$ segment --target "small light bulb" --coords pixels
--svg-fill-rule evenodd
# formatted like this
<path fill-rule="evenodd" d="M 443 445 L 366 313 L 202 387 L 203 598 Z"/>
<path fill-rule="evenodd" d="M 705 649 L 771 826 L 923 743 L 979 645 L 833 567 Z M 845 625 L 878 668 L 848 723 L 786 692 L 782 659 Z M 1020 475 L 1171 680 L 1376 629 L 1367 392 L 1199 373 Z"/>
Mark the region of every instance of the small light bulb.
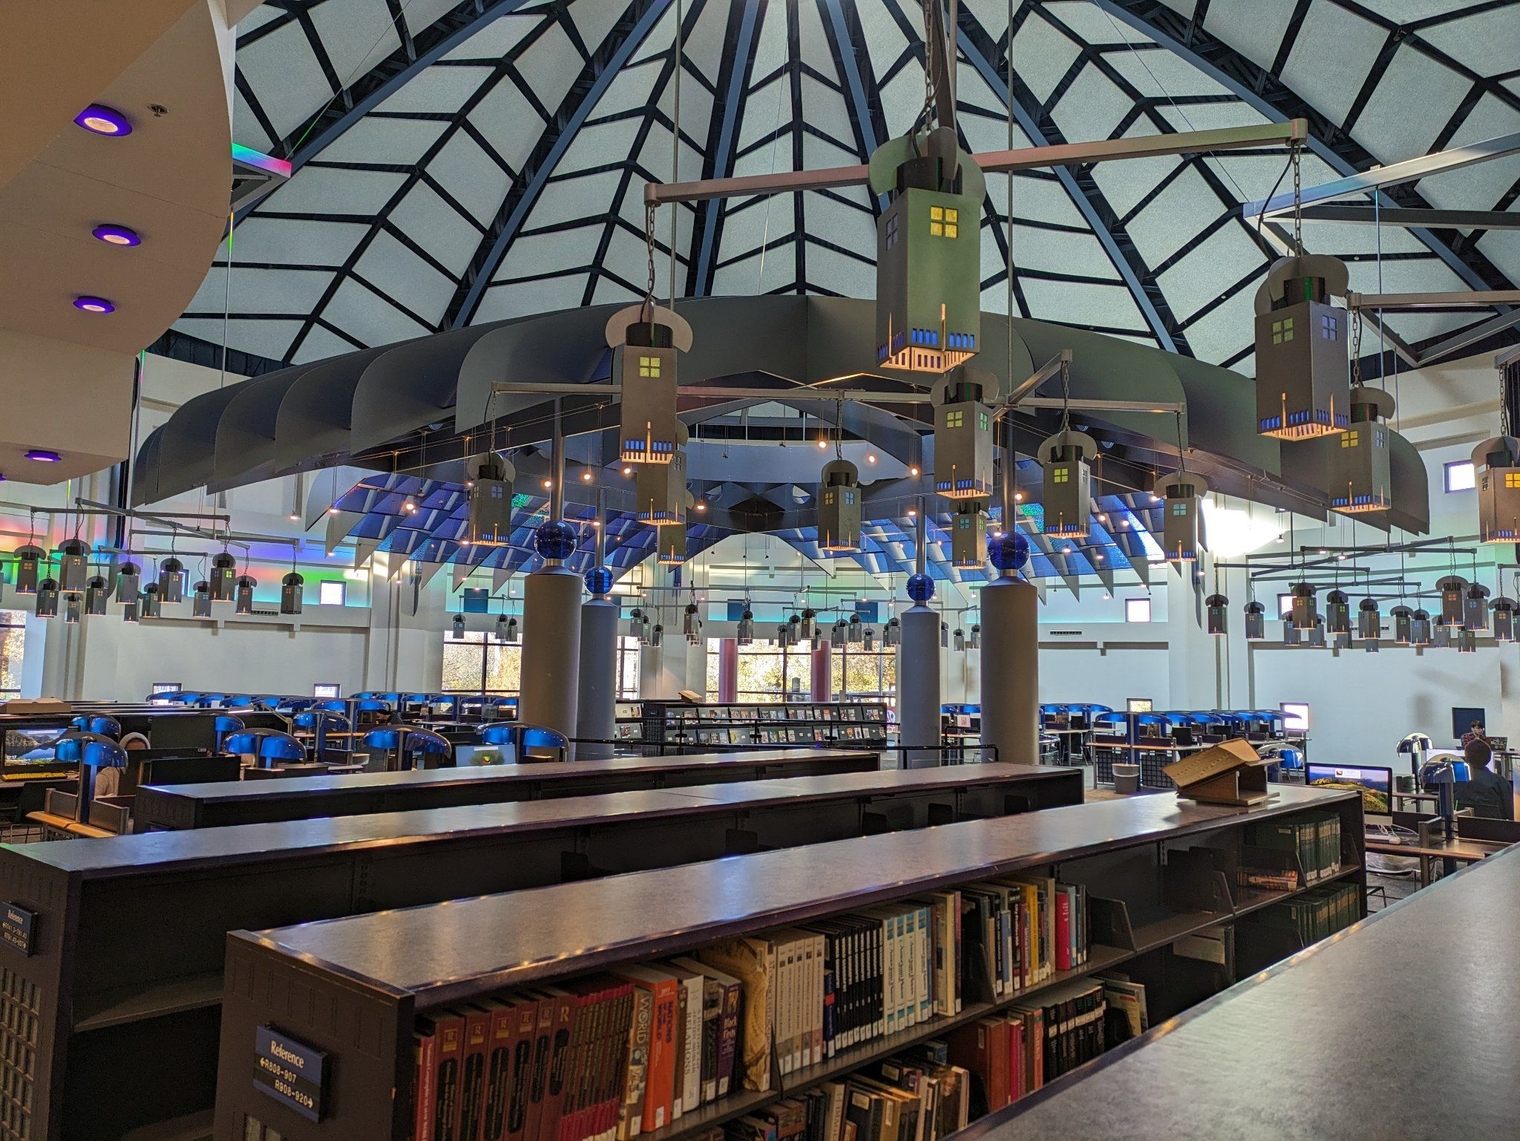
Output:
<path fill-rule="evenodd" d="M 695 510 L 698 512 L 705 512 L 706 508 L 706 504 L 700 502 L 695 505 Z"/>
<path fill-rule="evenodd" d="M 866 459 L 868 464 L 875 464 L 877 461 L 877 457 L 875 453 L 868 453 Z"/>
<path fill-rule="evenodd" d="M 625 465 L 622 470 L 622 474 L 625 476 L 629 476 L 633 474 L 633 467 Z"/>
<path fill-rule="evenodd" d="M 295 522 L 299 521 L 300 515 L 296 512 L 291 512 L 288 517 L 290 521 Z"/>
<path fill-rule="evenodd" d="M 1099 521 L 1103 523 L 1107 523 L 1108 519 L 1106 513 L 1100 513 L 1098 516 Z"/>
<path fill-rule="evenodd" d="M 547 490 L 552 488 L 552 480 L 548 479 L 544 479 L 542 483 L 542 487 Z"/>
<path fill-rule="evenodd" d="M 818 447 L 821 449 L 826 449 L 828 445 L 828 441 L 824 438 L 820 438 L 817 442 Z"/>
<path fill-rule="evenodd" d="M 1128 520 L 1121 521 L 1121 526 L 1125 528 L 1129 528 L 1130 524 Z"/>
<path fill-rule="evenodd" d="M 592 473 L 588 470 L 582 473 L 582 480 L 585 482 L 591 482 L 592 478 Z"/>
<path fill-rule="evenodd" d="M 920 469 L 916 466 L 910 466 L 908 470 L 910 476 L 916 477 L 920 475 Z"/>
<path fill-rule="evenodd" d="M 1151 502 L 1154 503 L 1160 502 L 1160 496 L 1153 494 L 1151 496 Z"/>
<path fill-rule="evenodd" d="M 339 508 L 334 504 L 328 508 L 328 514 L 335 515 L 339 513 Z"/>
<path fill-rule="evenodd" d="M 993 538 L 1003 538 L 1004 532 L 1000 530 L 993 531 Z"/>
<path fill-rule="evenodd" d="M 1014 497 L 1016 502 L 1022 502 L 1024 497 L 1022 492 L 1017 492 Z"/>
<path fill-rule="evenodd" d="M 464 538 L 460 540 L 459 545 L 464 546 L 468 546 L 472 543 L 468 538 Z"/>

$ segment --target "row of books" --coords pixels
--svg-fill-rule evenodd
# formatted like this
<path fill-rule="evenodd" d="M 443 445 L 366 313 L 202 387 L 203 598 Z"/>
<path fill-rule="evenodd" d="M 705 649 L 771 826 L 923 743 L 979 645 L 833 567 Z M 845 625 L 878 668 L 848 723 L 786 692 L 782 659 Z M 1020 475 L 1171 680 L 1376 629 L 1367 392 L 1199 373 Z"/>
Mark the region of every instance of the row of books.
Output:
<path fill-rule="evenodd" d="M 856 703 L 824 704 L 777 703 L 749 705 L 708 705 L 666 708 L 667 721 L 799 721 L 850 722 L 886 722 L 885 705 Z"/>
<path fill-rule="evenodd" d="M 1297 856 L 1298 867 L 1303 873 L 1303 883 L 1289 882 L 1297 877 L 1284 877 L 1281 890 L 1294 890 L 1337 875 L 1343 870 L 1342 855 L 1341 818 L 1336 813 L 1302 813 L 1286 819 L 1263 821 L 1252 825 L 1247 834 L 1247 842 L 1254 847 L 1284 851 Z M 1248 886 L 1279 886 L 1262 882 Z"/>
<path fill-rule="evenodd" d="M 1301 895 L 1263 909 L 1258 921 L 1269 925 L 1288 928 L 1296 932 L 1303 946 L 1308 946 L 1349 926 L 1361 919 L 1361 903 L 1358 886 L 1353 882 L 1339 885 L 1325 885 L 1308 889 Z"/>
<path fill-rule="evenodd" d="M 454 1008 L 418 1022 L 415 1141 L 623 1141 L 659 1129 L 735 1089 L 771 1090 L 778 1080 L 834 1056 L 837 1051 L 960 1012 L 964 1002 L 1010 998 L 1088 960 L 1086 890 L 1040 876 L 1009 876 L 913 900 L 859 910 L 790 928 L 720 941 L 674 961 L 622 966 L 609 972 Z"/>

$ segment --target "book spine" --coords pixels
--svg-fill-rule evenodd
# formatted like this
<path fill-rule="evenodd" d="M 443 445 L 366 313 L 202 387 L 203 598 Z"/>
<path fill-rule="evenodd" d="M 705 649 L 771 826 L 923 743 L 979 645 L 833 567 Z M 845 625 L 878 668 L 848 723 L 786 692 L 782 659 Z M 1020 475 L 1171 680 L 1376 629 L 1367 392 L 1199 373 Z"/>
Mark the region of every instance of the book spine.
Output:
<path fill-rule="evenodd" d="M 1065 890 L 1056 892 L 1055 909 L 1055 926 L 1056 970 L 1061 971 L 1073 970 L 1070 899 Z"/>
<path fill-rule="evenodd" d="M 739 1058 L 738 1043 L 742 986 L 736 983 L 724 985 L 720 1030 L 718 1072 L 717 1070 L 718 1096 L 727 1096 L 731 1090 L 737 1088 L 736 1073 Z"/>
<path fill-rule="evenodd" d="M 823 1013 L 823 1047 L 825 1057 L 833 1057 L 836 1052 L 836 1035 L 837 985 L 835 972 L 832 967 L 827 967 L 824 973 Z"/>
<path fill-rule="evenodd" d="M 718 1078 L 722 1020 L 723 986 L 715 979 L 705 978 L 703 984 L 701 1071 L 701 1094 L 703 1102 L 712 1102 L 718 1095 Z"/>
<path fill-rule="evenodd" d="M 460 1104 L 460 1120 L 456 1135 L 459 1141 L 481 1141 L 482 1122 L 487 1096 L 486 1077 L 490 1048 L 491 1011 L 475 1008 L 470 1011 L 466 1020 L 466 1036 Z"/>
<path fill-rule="evenodd" d="M 434 1101 L 435 1107 L 433 1134 L 437 1141 L 456 1141 L 465 1029 L 465 1018 L 451 1010 L 437 1022 L 439 1037 Z"/>
<path fill-rule="evenodd" d="M 678 999 L 676 979 L 655 983 L 653 1014 L 643 1125 L 644 1132 L 651 1132 L 664 1127 L 673 1120 L 672 1111 L 675 1082 L 675 1040 Z"/>
<path fill-rule="evenodd" d="M 633 991 L 633 1011 L 628 1040 L 628 1058 L 625 1070 L 624 1088 L 617 1129 L 617 1141 L 628 1141 L 642 1133 L 643 1108 L 646 1096 L 649 1052 L 652 1030 L 653 995 L 651 989 L 635 984 Z"/>
<path fill-rule="evenodd" d="M 918 908 L 919 988 L 919 1022 L 927 1022 L 934 1014 L 934 1004 L 932 906 L 924 904 Z"/>
<path fill-rule="evenodd" d="M 687 1020 L 688 1016 L 688 993 L 684 981 L 678 979 L 676 985 L 676 1005 L 675 1009 L 673 1079 L 670 1120 L 674 1122 L 682 1117 L 685 1111 L 686 1064 L 688 1053 Z"/>
<path fill-rule="evenodd" d="M 493 1008 L 490 1026 L 484 1110 L 482 1116 L 482 1141 L 502 1141 L 506 1133 L 506 1119 L 511 1087 L 512 1069 L 512 1043 L 516 1030 L 516 1009 L 509 1004 L 503 1002 Z"/>
<path fill-rule="evenodd" d="M 433 1117 L 436 1102 L 437 1058 L 438 1041 L 436 1032 L 429 1026 L 428 1032 L 417 1036 L 417 1074 L 414 1094 L 413 1135 L 414 1141 L 433 1141 Z"/>
<path fill-rule="evenodd" d="M 566 1069 L 569 1063 L 573 1037 L 575 1033 L 578 995 L 559 995 L 552 1004 L 549 1054 L 536 1141 L 558 1141 L 559 1120 L 562 1114 Z"/>
<path fill-rule="evenodd" d="M 684 979 L 686 994 L 686 1021 L 685 1030 L 686 1042 L 683 1090 L 683 1112 L 694 1113 L 703 1100 L 703 1057 L 705 989 L 703 976 L 691 975 Z"/>

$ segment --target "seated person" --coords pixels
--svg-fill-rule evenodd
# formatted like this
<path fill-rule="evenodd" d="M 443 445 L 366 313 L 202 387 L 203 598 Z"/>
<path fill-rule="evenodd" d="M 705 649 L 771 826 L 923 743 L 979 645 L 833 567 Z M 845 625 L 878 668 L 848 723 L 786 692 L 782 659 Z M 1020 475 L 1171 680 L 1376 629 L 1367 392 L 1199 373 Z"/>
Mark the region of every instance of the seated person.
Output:
<path fill-rule="evenodd" d="M 1470 780 L 1455 782 L 1456 805 L 1460 809 L 1471 809 L 1475 816 L 1496 819 L 1513 820 L 1513 798 L 1510 784 L 1489 768 L 1492 751 L 1486 740 L 1478 737 L 1465 746 L 1464 753 L 1470 772 Z"/>
<path fill-rule="evenodd" d="M 1464 748 L 1474 740 L 1486 740 L 1485 728 L 1480 720 L 1471 720 L 1468 731 L 1462 735 L 1459 747 Z"/>
<path fill-rule="evenodd" d="M 123 769 L 114 767 L 100 769 L 96 775 L 93 795 L 97 797 L 107 797 L 119 795 Z M 151 747 L 148 737 L 139 732 L 129 732 L 122 737 L 119 743 L 127 751 L 145 750 Z"/>

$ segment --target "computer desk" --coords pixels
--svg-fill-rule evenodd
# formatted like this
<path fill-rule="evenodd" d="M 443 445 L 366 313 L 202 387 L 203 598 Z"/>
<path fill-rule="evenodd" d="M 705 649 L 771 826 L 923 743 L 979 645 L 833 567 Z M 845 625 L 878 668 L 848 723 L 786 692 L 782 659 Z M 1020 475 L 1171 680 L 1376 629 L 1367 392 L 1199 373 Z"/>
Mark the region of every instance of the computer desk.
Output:
<path fill-rule="evenodd" d="M 1472 863 L 1505 850 L 1512 845 L 1497 842 L 1468 839 L 1459 836 L 1450 841 L 1441 840 L 1427 845 L 1409 845 L 1374 839 L 1369 836 L 1365 844 L 1366 851 L 1390 855 L 1417 858 L 1419 862 L 1418 884 L 1422 887 L 1431 881 L 1431 861 L 1435 859 L 1448 859 L 1466 863 Z"/>

